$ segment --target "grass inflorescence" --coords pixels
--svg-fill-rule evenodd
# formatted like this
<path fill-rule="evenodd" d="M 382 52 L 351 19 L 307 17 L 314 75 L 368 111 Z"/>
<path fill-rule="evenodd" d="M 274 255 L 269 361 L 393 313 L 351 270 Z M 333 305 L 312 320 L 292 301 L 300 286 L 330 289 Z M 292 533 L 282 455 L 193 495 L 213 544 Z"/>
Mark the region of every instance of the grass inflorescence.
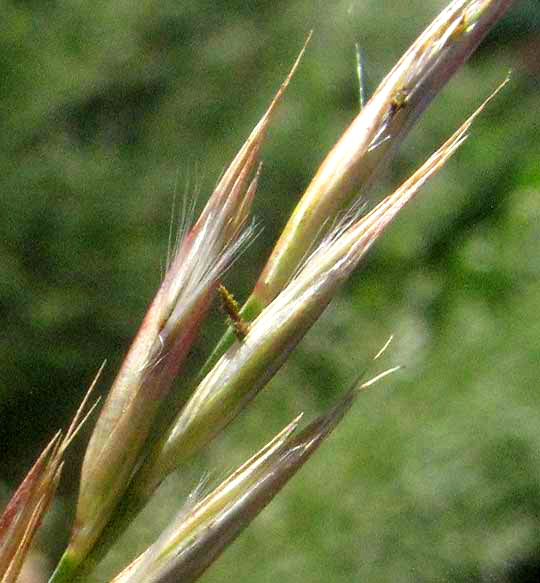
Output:
<path fill-rule="evenodd" d="M 246 302 L 241 307 L 222 280 L 253 235 L 252 205 L 264 167 L 260 163 L 261 149 L 276 111 L 303 58 L 309 60 L 309 38 L 273 100 L 222 176 L 195 223 L 186 227 L 167 260 L 167 271 L 96 418 L 89 414 L 86 423 L 94 425 L 82 464 L 79 495 L 69 543 L 49 583 L 84 580 L 152 498 L 157 489 L 170 473 L 184 470 L 194 457 L 209 447 L 266 386 L 335 297 L 373 245 L 401 211 L 465 141 L 472 122 L 491 98 L 487 99 L 398 189 L 378 202 L 369 204 L 367 194 L 427 107 L 511 4 L 510 0 L 455 0 L 431 23 L 387 75 L 356 116 L 322 162 L 279 237 Z M 302 428 L 298 416 L 246 462 L 193 504 L 178 510 L 178 514 L 154 543 L 114 578 L 115 583 L 194 582 L 282 488 L 340 422 L 362 391 L 389 372 L 375 371 L 372 379 L 362 378 L 319 418 Z M 81 410 L 64 438 L 54 437 L 28 474 L 0 520 L 0 582 L 15 583 L 29 545 L 56 491 L 65 451 L 81 421 Z M 229 325 L 205 363 L 194 377 L 183 373 L 214 300 L 220 300 Z M 163 416 L 159 411 L 177 401 L 168 399 L 179 381 L 190 394 L 181 407 Z M 364 71 L 359 57 L 357 70 Z"/>

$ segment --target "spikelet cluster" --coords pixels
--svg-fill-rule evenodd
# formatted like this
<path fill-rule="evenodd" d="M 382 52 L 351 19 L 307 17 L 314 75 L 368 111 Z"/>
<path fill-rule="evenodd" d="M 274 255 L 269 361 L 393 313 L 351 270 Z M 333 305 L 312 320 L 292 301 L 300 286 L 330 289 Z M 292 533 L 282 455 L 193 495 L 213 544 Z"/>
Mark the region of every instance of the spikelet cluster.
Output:
<path fill-rule="evenodd" d="M 168 263 L 164 277 L 101 409 L 84 457 L 75 521 L 67 549 L 49 583 L 66 583 L 88 573 L 142 509 L 162 481 L 213 441 L 269 382 L 390 223 L 465 140 L 472 121 L 488 103 L 490 96 L 418 170 L 393 193 L 367 209 L 365 196 L 382 166 L 386 165 L 424 110 L 509 7 L 511 0 L 454 0 L 426 29 L 392 69 L 325 158 L 288 221 L 246 303 L 240 308 L 220 280 L 254 233 L 251 209 L 261 171 L 260 151 L 273 116 L 304 53 L 305 46 L 274 99 L 217 184 L 198 220 L 184 231 Z M 148 549 L 114 579 L 114 583 L 159 583 L 197 580 L 203 572 L 269 502 L 335 428 L 363 389 L 393 370 L 357 382 L 333 408 L 301 430 L 299 416 L 213 490 L 181 509 L 170 525 Z M 63 453 L 81 423 L 82 408 L 65 438 L 55 437 L 34 465 L 0 519 L 0 583 L 15 583 L 26 551 L 54 493 L 60 475 Z M 157 431 L 158 412 L 177 378 L 204 323 L 208 308 L 219 294 L 231 324 L 199 373 L 186 403 L 170 417 L 173 422 Z"/>

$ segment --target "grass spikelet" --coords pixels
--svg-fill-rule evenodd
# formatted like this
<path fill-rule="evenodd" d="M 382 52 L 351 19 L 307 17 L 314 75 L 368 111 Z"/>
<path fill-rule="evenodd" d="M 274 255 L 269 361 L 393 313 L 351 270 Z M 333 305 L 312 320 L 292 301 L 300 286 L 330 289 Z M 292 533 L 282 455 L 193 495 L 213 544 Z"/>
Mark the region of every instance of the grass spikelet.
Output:
<path fill-rule="evenodd" d="M 223 551 L 268 504 L 328 437 L 350 409 L 359 393 L 398 368 L 394 367 L 365 382 L 359 382 L 325 414 L 321 416 L 295 435 L 302 415 L 298 416 L 256 454 L 235 471 L 192 509 L 186 516 L 182 513 L 149 549 L 113 581 L 113 583 L 172 583 L 177 580 L 186 583 L 194 583 Z M 376 356 L 374 361 L 386 350 L 391 338 Z"/>
<path fill-rule="evenodd" d="M 19 576 L 23 563 L 33 539 L 49 507 L 57 488 L 63 465 L 63 458 L 66 450 L 97 405 L 98 401 L 84 414 L 86 405 L 104 367 L 105 362 L 96 375 L 70 425 L 64 436 L 59 432 L 53 437 L 38 458 L 8 503 L 0 518 L 0 582 L 5 583 L 15 583 Z"/>
<path fill-rule="evenodd" d="M 383 80 L 375 92 L 323 161 L 290 218 L 272 252 L 250 296 L 241 310 L 244 319 L 252 320 L 273 300 L 290 278 L 317 237 L 322 224 L 331 224 L 335 216 L 360 195 L 365 196 L 381 168 L 388 163 L 419 117 L 452 76 L 467 59 L 494 24 L 511 5 L 512 0 L 455 0 L 435 19 L 410 47 Z M 233 334 L 229 329 L 204 367 L 205 374 L 231 343 Z"/>
<path fill-rule="evenodd" d="M 171 570 L 171 562 L 175 571 L 179 568 L 178 562 L 183 563 L 181 555 L 192 542 L 200 537 L 202 533 L 207 532 L 210 525 L 216 521 L 226 508 L 244 496 L 247 488 L 257 482 L 261 473 L 275 454 L 283 448 L 298 425 L 301 418 L 301 414 L 288 425 L 256 454 L 186 513 L 183 509 L 171 525 L 147 551 L 114 580 L 114 583 L 161 580 L 164 573 Z"/>
<path fill-rule="evenodd" d="M 169 430 L 160 441 L 134 480 L 135 496 L 147 497 L 168 474 L 206 444 L 226 426 L 265 385 L 281 366 L 295 346 L 321 314 L 340 286 L 347 278 L 360 260 L 399 212 L 413 197 L 424 183 L 442 166 L 461 144 L 473 120 L 488 102 L 491 96 L 476 111 L 395 193 L 385 199 L 367 215 L 351 223 L 350 217 L 319 245 L 287 286 L 253 322 L 246 336 L 228 350 L 200 384 Z"/>
<path fill-rule="evenodd" d="M 69 580 L 98 539 L 127 487 L 158 410 L 191 347 L 215 293 L 219 278 L 236 257 L 239 249 L 253 233 L 253 227 L 245 227 L 256 188 L 258 176 L 258 155 L 272 117 L 301 58 L 303 50 L 265 113 L 220 180 L 196 223 L 184 237 L 115 380 L 91 438 L 84 459 L 76 518 L 69 546 L 55 574 L 55 581 Z"/>

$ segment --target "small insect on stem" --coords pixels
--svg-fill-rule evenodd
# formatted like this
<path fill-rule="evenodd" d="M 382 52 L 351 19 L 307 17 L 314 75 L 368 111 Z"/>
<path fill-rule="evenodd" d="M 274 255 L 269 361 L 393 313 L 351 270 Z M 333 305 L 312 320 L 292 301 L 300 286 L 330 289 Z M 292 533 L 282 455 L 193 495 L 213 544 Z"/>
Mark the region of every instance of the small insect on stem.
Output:
<path fill-rule="evenodd" d="M 220 296 L 223 311 L 225 312 L 237 338 L 239 341 L 243 341 L 249 332 L 250 326 L 240 315 L 240 309 L 232 293 L 230 293 L 224 285 L 220 284 L 217 290 Z"/>
<path fill-rule="evenodd" d="M 409 91 L 405 88 L 400 88 L 396 93 L 391 100 L 389 113 L 392 118 L 395 115 L 402 109 L 407 105 L 409 98 Z"/>
<path fill-rule="evenodd" d="M 391 134 L 389 128 L 396 114 L 408 104 L 410 97 L 410 93 L 408 89 L 404 87 L 397 90 L 393 97 L 390 100 L 389 108 L 384 117 L 384 124 L 382 125 L 370 144 L 368 151 L 372 151 L 391 138 Z"/>

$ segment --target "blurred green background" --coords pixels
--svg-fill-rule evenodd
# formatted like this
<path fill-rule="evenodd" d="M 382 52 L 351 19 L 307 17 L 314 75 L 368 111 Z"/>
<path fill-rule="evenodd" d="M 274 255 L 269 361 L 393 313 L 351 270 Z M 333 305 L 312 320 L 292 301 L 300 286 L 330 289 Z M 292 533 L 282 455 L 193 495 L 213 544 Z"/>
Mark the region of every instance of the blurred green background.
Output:
<path fill-rule="evenodd" d="M 380 367 L 402 364 L 405 368 L 362 396 L 336 433 L 203 579 L 209 583 L 235 580 L 268 583 L 279 577 L 289 582 L 540 581 L 540 167 L 540 13 L 537 0 L 519 0 L 425 114 L 376 188 L 374 197 L 390 192 L 439 145 L 512 69 L 512 81 L 473 126 L 471 138 L 385 235 L 274 381 L 214 446 L 180 476 L 173 477 L 99 572 L 101 581 L 154 538 L 202 475 L 215 481 L 251 454 L 301 410 L 310 420 L 335 401 L 391 333 L 396 337 Z M 174 191 L 199 198 L 202 203 L 281 83 L 311 28 L 315 34 L 268 137 L 255 213 L 264 230 L 226 279 L 240 301 L 247 296 L 272 244 L 319 163 L 359 109 L 354 43 L 364 51 L 367 94 L 445 4 L 443 0 L 321 2 L 304 0 L 264 2 L 150 0 L 105 2 L 28 0 L 3 2 L 0 32 L 0 170 L 2 189 L 0 197 L 0 496 L 8 496 L 54 431 L 66 425 L 103 358 L 109 363 L 100 389 L 105 392 L 160 280 Z M 38 544 L 53 564 L 65 544 L 77 489 L 77 474 L 89 428 L 71 449 L 59 497 Z M 195 367 L 224 328 L 217 308 L 192 358 Z"/>

